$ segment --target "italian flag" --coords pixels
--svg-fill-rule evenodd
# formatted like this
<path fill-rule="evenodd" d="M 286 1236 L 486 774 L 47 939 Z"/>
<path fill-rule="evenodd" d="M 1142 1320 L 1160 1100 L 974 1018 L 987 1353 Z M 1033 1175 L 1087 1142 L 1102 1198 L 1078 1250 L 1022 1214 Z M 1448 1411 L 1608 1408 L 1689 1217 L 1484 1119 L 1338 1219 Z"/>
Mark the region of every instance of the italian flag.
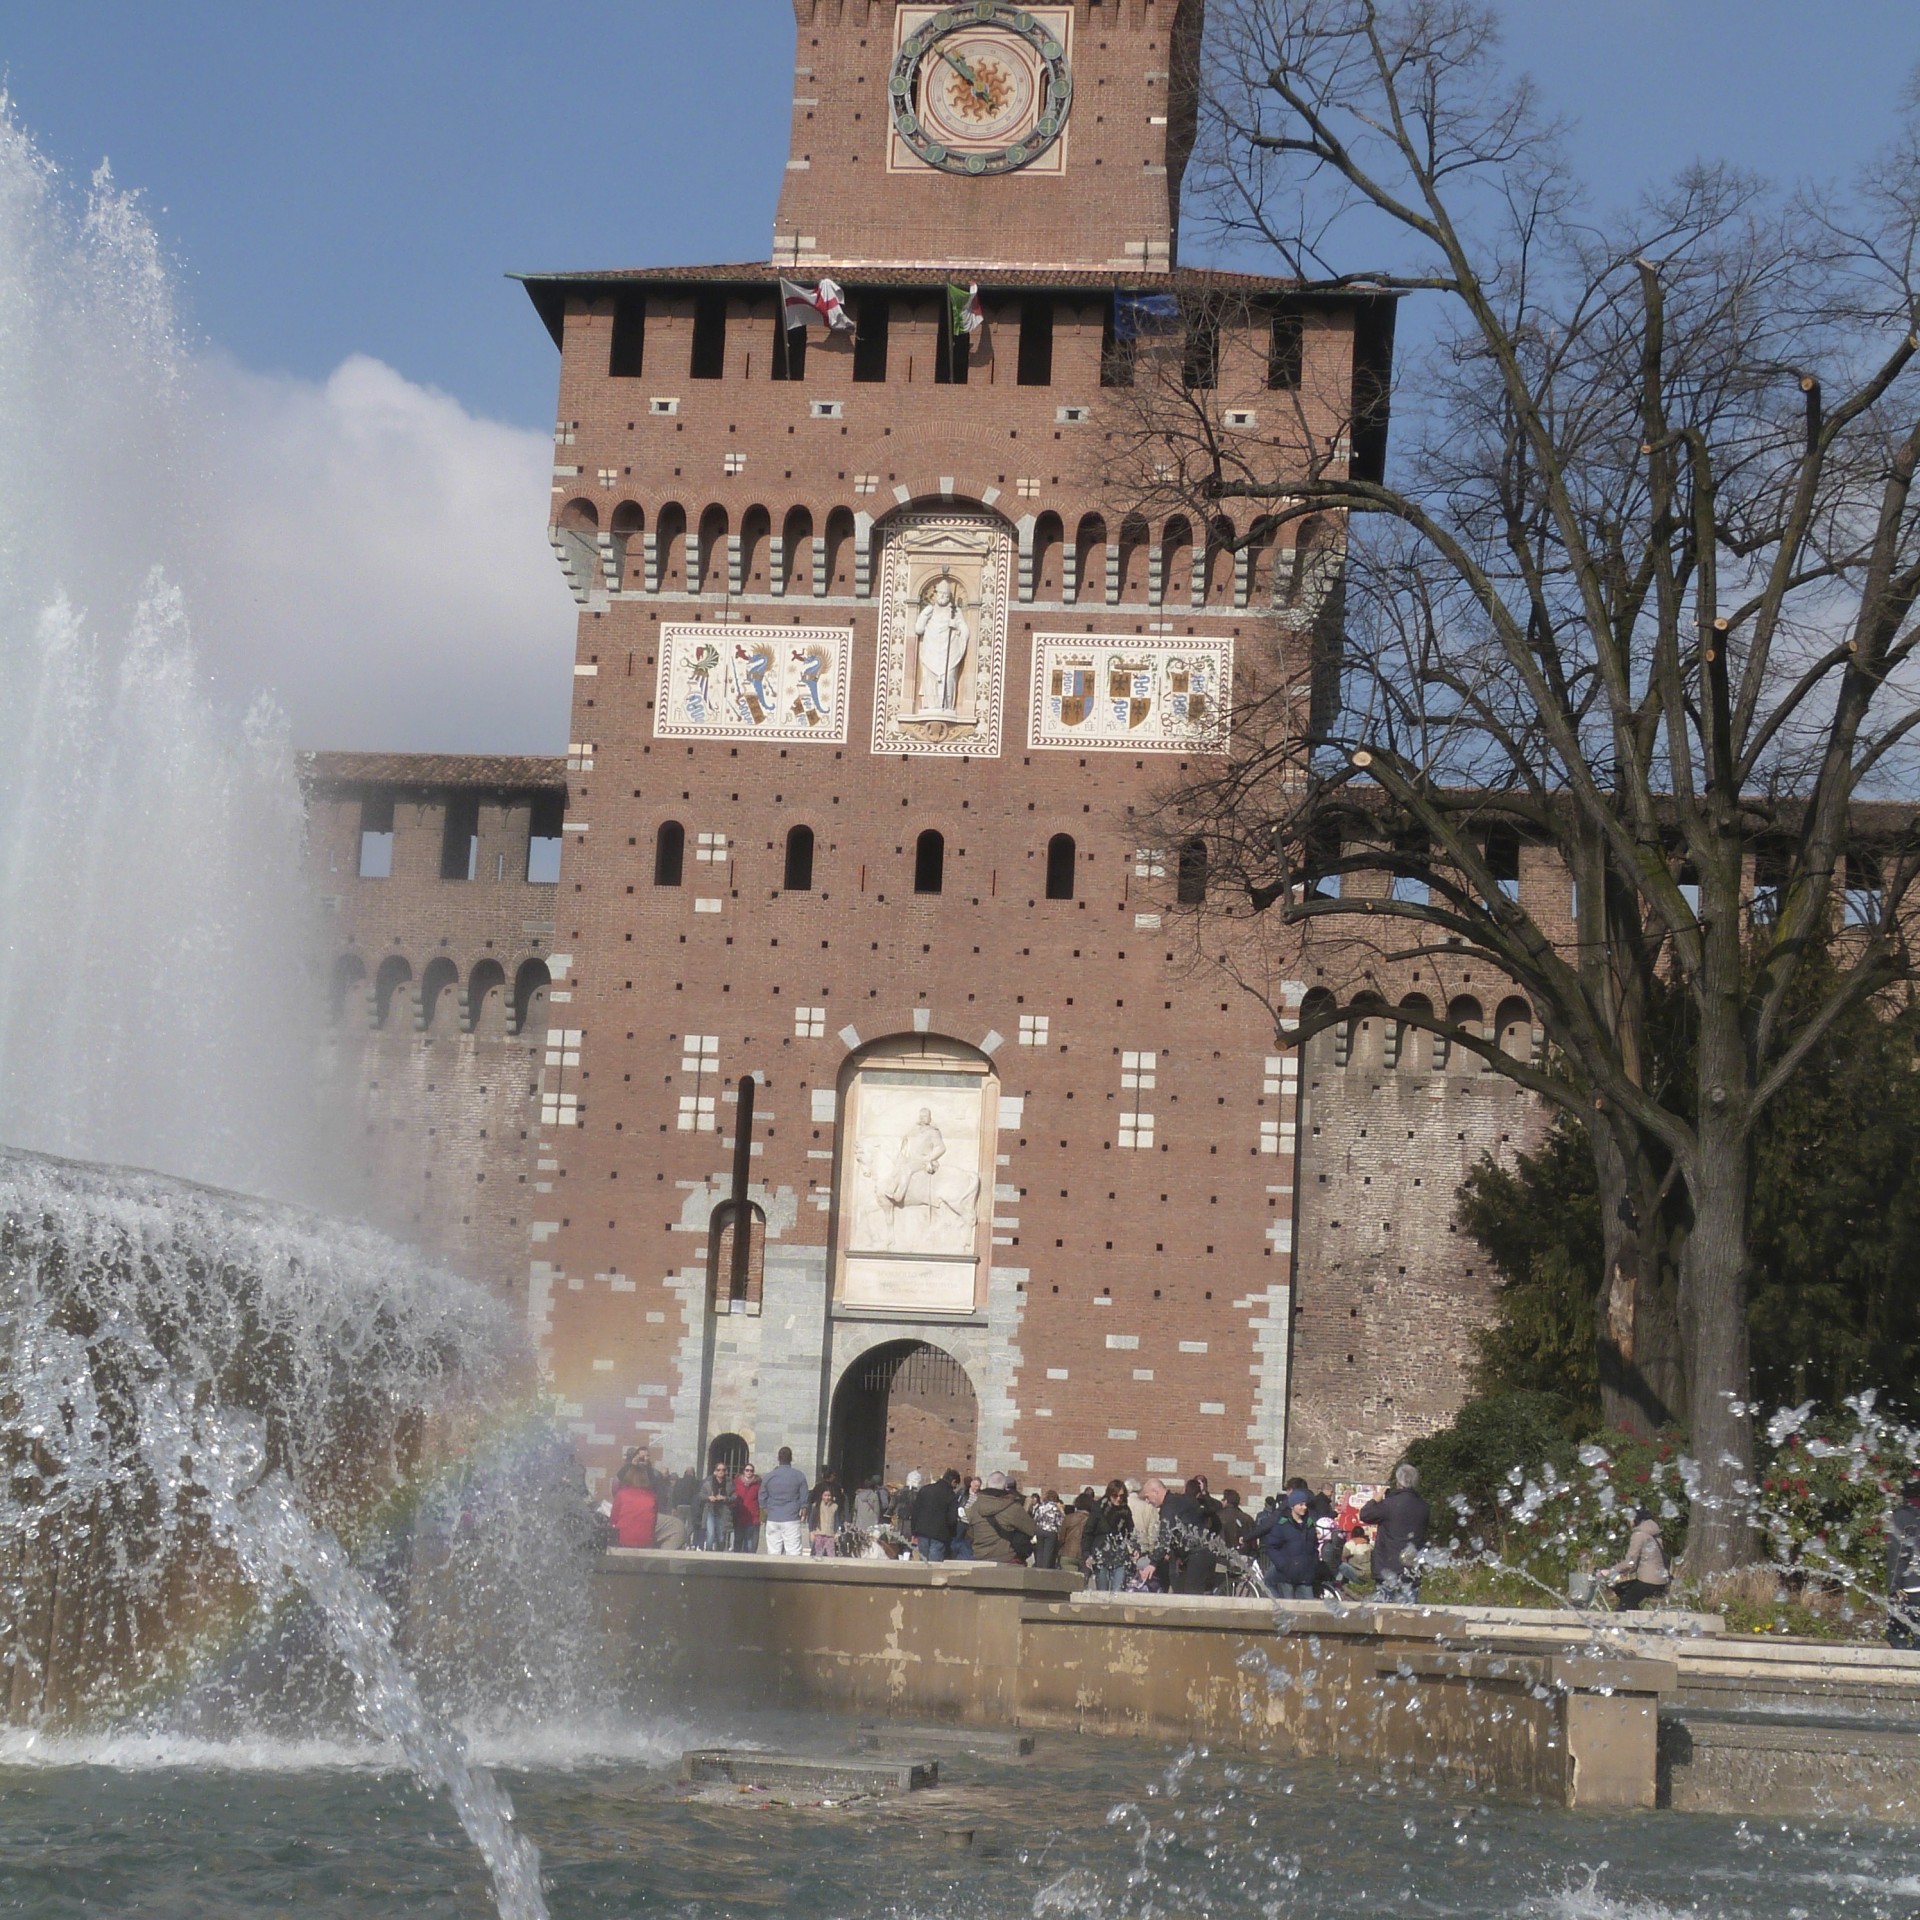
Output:
<path fill-rule="evenodd" d="M 972 339 L 984 327 L 985 317 L 977 284 L 964 288 L 949 283 L 947 290 L 950 310 L 951 330 L 954 337 Z"/>

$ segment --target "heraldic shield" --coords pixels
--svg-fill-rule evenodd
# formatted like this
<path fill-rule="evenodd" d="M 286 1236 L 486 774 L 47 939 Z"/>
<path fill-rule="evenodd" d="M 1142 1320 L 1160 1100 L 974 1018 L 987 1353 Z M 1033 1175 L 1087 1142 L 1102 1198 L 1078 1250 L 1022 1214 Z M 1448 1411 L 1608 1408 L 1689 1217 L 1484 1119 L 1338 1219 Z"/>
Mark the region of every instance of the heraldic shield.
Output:
<path fill-rule="evenodd" d="M 1035 635 L 1029 709 L 1029 747 L 1127 751 L 1224 752 L 1229 744 L 1233 645 L 1231 636 L 1187 636 L 1162 642 L 1133 640 L 1106 648 L 1094 636 Z"/>

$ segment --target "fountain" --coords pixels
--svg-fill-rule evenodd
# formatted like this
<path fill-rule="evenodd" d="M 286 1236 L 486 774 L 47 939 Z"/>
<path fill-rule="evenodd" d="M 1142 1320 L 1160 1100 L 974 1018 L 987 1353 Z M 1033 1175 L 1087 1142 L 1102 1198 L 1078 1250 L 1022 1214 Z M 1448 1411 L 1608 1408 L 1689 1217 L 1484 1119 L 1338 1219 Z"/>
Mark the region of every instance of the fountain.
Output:
<path fill-rule="evenodd" d="M 486 1863 L 503 1916 L 544 1915 L 536 1850 L 515 1831 L 509 1799 L 434 1712 L 398 1650 L 408 1609 L 458 1596 L 451 1565 L 414 1566 L 417 1511 L 447 1461 L 502 1463 L 501 1431 L 528 1420 L 512 1327 L 487 1297 L 368 1232 L 194 1184 L 307 1197 L 327 1188 L 313 1121 L 308 916 L 299 860 L 301 809 L 283 729 L 264 702 L 234 725 L 200 686 L 182 597 L 163 561 L 191 537 L 190 375 L 154 233 L 103 169 L 77 212 L 0 97 L 0 416 L 12 454 L 0 484 L 0 953 L 0 1565 L 0 1718 L 33 1727 L 152 1719 L 156 1699 L 217 1711 L 219 1687 L 195 1694 L 226 1648 L 294 1618 L 328 1647 L 358 1723 L 394 1745 L 424 1783 L 446 1793 Z M 486 1659 L 509 1675 L 575 1652 L 565 1604 L 543 1610 L 539 1659 L 498 1605 L 484 1623 Z M 270 1686 L 256 1648 L 246 1708 L 312 1716 L 320 1704 L 301 1663 L 282 1660 Z M 521 1481 L 541 1515 L 564 1522 L 549 1448 L 545 1470 Z M 537 1563 L 565 1574 L 549 1537 Z M 588 1518 L 576 1472 L 572 1519 Z"/>
<path fill-rule="evenodd" d="M 1038 1915 L 1130 1920 L 1404 1901 L 1432 1913 L 1664 1920 L 1700 1899 L 1722 1914 L 1841 1920 L 1910 1906 L 1920 1886 L 1920 1841 L 1883 1827 L 1589 1814 L 1485 1801 L 1471 1776 L 1423 1757 L 1419 1687 L 1300 1634 L 1284 1669 L 1221 1644 L 1217 1751 L 1155 1729 L 1092 1740 L 1065 1661 L 1039 1662 L 1058 1708 L 1039 1744 L 943 1725 L 920 1790 L 882 1799 L 860 1783 L 923 1758 L 902 1715 L 888 1613 L 928 1585 L 909 1567 L 833 1573 L 861 1593 L 872 1669 L 883 1734 L 831 1716 L 806 1692 L 833 1664 L 747 1633 L 714 1644 L 764 1569 L 649 1567 L 676 1625 L 645 1649 L 653 1668 L 715 1680 L 680 1725 L 623 1703 L 629 1656 L 595 1637 L 590 1525 L 576 1468 L 531 1396 L 512 1326 L 489 1298 L 369 1231 L 326 1220 L 327 1167 L 309 1105 L 314 1041 L 298 796 L 272 708 L 226 718 L 200 685 L 175 566 L 198 538 L 188 419 L 193 375 L 152 230 L 103 172 L 80 207 L 0 105 L 0 540 L 0 1456 L 0 1907 L 32 1915 L 127 1909 L 181 1915 L 310 1904 L 334 1914 L 503 1913 L 582 1912 Z M 819 1756 L 778 1794 L 678 1782 L 666 1765 L 683 1747 L 732 1743 Z M 1272 1721 L 1377 1723 L 1391 1693 L 1407 1751 L 1386 1775 L 1337 1739 L 1278 1764 L 1252 1749 Z M 949 1610 L 932 1617 L 920 1671 L 956 1691 L 939 1711 L 964 1722 L 981 1704 Z M 1077 1634 L 1069 1600 L 1040 1630 Z"/>

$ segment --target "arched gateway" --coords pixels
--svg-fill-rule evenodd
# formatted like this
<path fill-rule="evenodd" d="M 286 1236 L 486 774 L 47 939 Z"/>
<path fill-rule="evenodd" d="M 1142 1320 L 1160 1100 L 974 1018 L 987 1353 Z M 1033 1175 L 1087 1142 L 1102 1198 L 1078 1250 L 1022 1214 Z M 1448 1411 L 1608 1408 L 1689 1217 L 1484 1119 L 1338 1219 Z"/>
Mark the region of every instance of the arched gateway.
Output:
<path fill-rule="evenodd" d="M 979 1411 L 973 1385 L 961 1363 L 943 1350 L 920 1340 L 897 1340 L 866 1350 L 845 1369 L 833 1393 L 827 1458 L 848 1486 L 857 1486 L 878 1475 L 895 1482 L 915 1467 L 930 1475 L 954 1465 L 966 1469 L 974 1462 Z"/>

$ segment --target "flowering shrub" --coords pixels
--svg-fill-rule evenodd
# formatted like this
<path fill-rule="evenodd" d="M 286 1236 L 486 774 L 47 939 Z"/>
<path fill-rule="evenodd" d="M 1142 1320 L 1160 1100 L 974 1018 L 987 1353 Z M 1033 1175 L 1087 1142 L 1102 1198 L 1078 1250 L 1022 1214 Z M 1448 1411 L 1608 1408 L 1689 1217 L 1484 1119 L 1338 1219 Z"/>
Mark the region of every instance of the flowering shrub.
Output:
<path fill-rule="evenodd" d="M 1817 1414 L 1811 1403 L 1775 1414 L 1768 1424 L 1755 1497 L 1756 1519 L 1769 1559 L 1786 1573 L 1837 1585 L 1876 1599 L 1886 1592 L 1887 1514 L 1899 1500 L 1902 1483 L 1920 1473 L 1920 1433 L 1881 1414 L 1871 1391 L 1847 1401 L 1841 1413 Z"/>
<path fill-rule="evenodd" d="M 1543 1594 L 1565 1599 L 1577 1588 L 1576 1576 L 1618 1561 L 1625 1551 L 1635 1509 L 1643 1504 L 1661 1518 L 1667 1552 L 1677 1555 L 1683 1542 L 1694 1467 L 1670 1433 L 1646 1442 L 1622 1433 L 1606 1433 L 1571 1447 L 1564 1460 L 1544 1459 L 1530 1470 L 1517 1464 L 1500 1477 L 1490 1511 L 1456 1492 L 1447 1499 L 1453 1524 L 1449 1535 L 1444 1508 L 1435 1508 L 1433 1543 L 1456 1562 L 1468 1561 L 1506 1570 Z"/>
<path fill-rule="evenodd" d="M 1461 1596 L 1568 1598 L 1581 1592 L 1585 1577 L 1623 1559 L 1637 1506 L 1657 1514 L 1670 1566 L 1681 1558 L 1698 1471 L 1676 1432 L 1644 1440 L 1615 1430 L 1562 1443 L 1533 1407 L 1503 1406 L 1491 1399 L 1464 1411 L 1454 1428 L 1415 1449 L 1433 1504 L 1431 1559 L 1437 1563 L 1435 1598 L 1459 1587 Z M 1741 1612 L 1764 1612 L 1762 1624 L 1814 1631 L 1799 1620 L 1805 1601 L 1827 1594 L 1854 1599 L 1840 1611 L 1853 1630 L 1876 1634 L 1885 1624 L 1887 1516 L 1905 1481 L 1920 1474 L 1920 1432 L 1881 1415 L 1870 1392 L 1827 1414 L 1809 1405 L 1776 1413 L 1764 1428 L 1755 1484 L 1746 1487 L 1769 1594 Z M 1530 1456 L 1500 1466 L 1502 1447 Z M 1676 1594 L 1687 1592 L 1684 1566 L 1676 1567 Z"/>

